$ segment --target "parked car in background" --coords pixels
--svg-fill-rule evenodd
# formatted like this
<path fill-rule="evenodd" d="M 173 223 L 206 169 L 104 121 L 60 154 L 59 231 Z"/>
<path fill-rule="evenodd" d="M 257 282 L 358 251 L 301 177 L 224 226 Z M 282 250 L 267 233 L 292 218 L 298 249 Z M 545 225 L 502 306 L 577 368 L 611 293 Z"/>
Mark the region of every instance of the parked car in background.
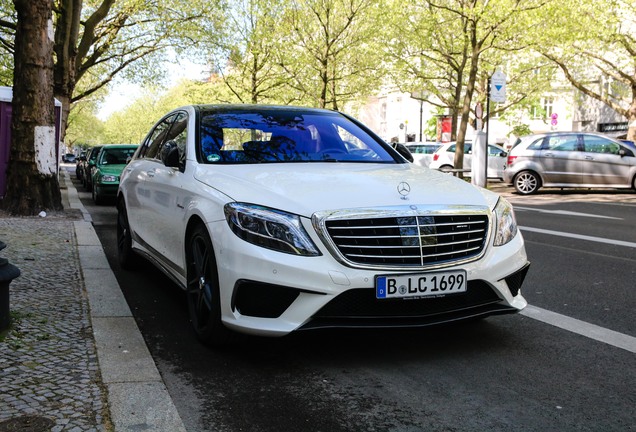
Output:
<path fill-rule="evenodd" d="M 226 105 L 200 105 L 179 108 L 165 115 L 150 131 L 122 174 L 117 200 L 117 239 L 119 262 L 123 268 L 136 269 L 137 254 L 143 255 L 185 290 L 192 327 L 200 340 L 213 345 L 225 343 L 235 331 L 268 336 L 282 336 L 294 331 L 328 328 L 358 328 L 417 327 L 518 311 L 527 306 L 520 289 L 529 264 L 511 206 L 503 197 L 457 178 L 407 162 L 392 147 L 356 120 L 335 111 L 284 106 Z"/>
<path fill-rule="evenodd" d="M 75 174 L 77 179 L 80 180 L 82 179 L 82 169 L 81 165 L 86 161 L 86 153 L 88 153 L 84 150 L 82 150 L 79 155 L 76 159 L 76 165 Z"/>
<path fill-rule="evenodd" d="M 66 163 L 75 163 L 76 158 L 75 154 L 71 153 L 67 153 L 62 156 L 62 161 Z"/>
<path fill-rule="evenodd" d="M 507 154 L 503 147 L 492 144 L 488 144 L 487 178 L 492 178 L 503 179 L 505 169 L 507 161 Z M 431 162 L 428 168 L 436 169 L 442 171 L 449 171 L 454 169 L 454 162 L 456 147 L 456 142 L 450 142 L 442 145 L 434 154 Z M 469 170 L 472 168 L 472 148 L 473 144 L 467 141 L 464 145 L 464 157 L 463 168 Z"/>
<path fill-rule="evenodd" d="M 82 172 L 82 176 L 81 180 L 84 187 L 87 191 L 91 191 L 92 185 L 92 169 L 95 165 L 97 158 L 98 157 L 102 147 L 101 145 L 92 147 L 88 152 L 87 151 L 86 160 L 81 166 Z"/>
<path fill-rule="evenodd" d="M 138 146 L 130 144 L 111 144 L 109 145 L 104 145 L 99 153 L 92 171 L 92 177 L 91 181 L 92 187 L 92 195 L 93 201 L 97 204 L 103 203 L 106 199 L 115 197 L 116 196 L 122 171 L 126 165 L 131 159 Z"/>
<path fill-rule="evenodd" d="M 577 187 L 592 188 L 599 187 L 622 188 L 636 188 L 636 147 L 631 143 L 619 141 L 597 133 L 585 132 L 553 132 L 522 137 L 520 142 L 509 152 L 504 181 L 513 185 L 520 194 L 532 194 L 542 187 Z"/>
<path fill-rule="evenodd" d="M 441 147 L 442 143 L 430 142 L 409 142 L 404 144 L 414 157 L 414 163 L 421 166 L 428 167 L 432 161 L 433 155 L 437 149 Z"/>

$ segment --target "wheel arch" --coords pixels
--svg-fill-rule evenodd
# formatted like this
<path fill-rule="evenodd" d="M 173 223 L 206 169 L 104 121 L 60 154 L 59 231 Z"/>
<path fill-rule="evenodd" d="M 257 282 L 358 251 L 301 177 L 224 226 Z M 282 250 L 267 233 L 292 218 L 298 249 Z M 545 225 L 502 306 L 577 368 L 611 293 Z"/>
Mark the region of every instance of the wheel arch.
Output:
<path fill-rule="evenodd" d="M 513 177 L 513 183 L 519 175 L 525 172 L 529 172 L 535 175 L 536 175 L 539 180 L 539 187 L 541 187 L 545 184 L 544 179 L 542 175 L 538 170 L 534 169 L 531 167 L 525 167 L 517 171 Z"/>
<path fill-rule="evenodd" d="M 206 225 L 202 218 L 198 215 L 194 213 L 189 219 L 186 226 L 185 233 L 185 239 L 189 238 L 196 227 L 201 226 L 207 229 Z M 184 247 L 187 247 L 187 243 L 188 242 L 184 241 Z M 211 238 L 211 236 L 208 229 L 208 234 Z M 184 257 L 186 252 L 184 249 Z"/>

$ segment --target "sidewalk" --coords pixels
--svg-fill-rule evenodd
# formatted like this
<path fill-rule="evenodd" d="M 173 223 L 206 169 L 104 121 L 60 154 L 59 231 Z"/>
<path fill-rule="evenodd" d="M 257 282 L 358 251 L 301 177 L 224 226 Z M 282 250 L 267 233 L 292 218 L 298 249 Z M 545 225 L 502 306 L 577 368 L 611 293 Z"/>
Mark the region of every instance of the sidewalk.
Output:
<path fill-rule="evenodd" d="M 21 275 L 10 283 L 11 330 L 0 333 L 0 431 L 42 432 L 131 431 L 186 432 L 183 424 L 132 316 L 90 221 L 66 170 L 62 168 L 60 181 L 65 211 L 41 217 L 11 217 L 0 214 L 0 239 L 8 245 L 0 254 L 21 270 Z"/>

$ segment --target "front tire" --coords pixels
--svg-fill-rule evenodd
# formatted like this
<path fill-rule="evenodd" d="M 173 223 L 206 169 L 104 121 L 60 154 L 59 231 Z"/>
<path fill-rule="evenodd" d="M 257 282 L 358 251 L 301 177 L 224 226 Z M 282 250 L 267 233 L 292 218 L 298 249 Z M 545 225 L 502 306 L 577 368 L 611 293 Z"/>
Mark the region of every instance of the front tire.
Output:
<path fill-rule="evenodd" d="M 139 264 L 139 256 L 132 250 L 132 236 L 124 200 L 122 198 L 117 204 L 118 213 L 117 220 L 117 239 L 118 261 L 121 267 L 126 270 L 135 270 Z"/>
<path fill-rule="evenodd" d="M 514 186 L 517 192 L 523 195 L 533 194 L 537 192 L 541 185 L 541 181 L 538 175 L 531 171 L 523 171 L 515 176 L 514 181 Z"/>
<path fill-rule="evenodd" d="M 96 187 L 93 187 L 92 192 L 92 196 L 93 200 L 96 205 L 101 205 L 103 202 L 103 198 L 98 194 L 97 189 Z"/>
<path fill-rule="evenodd" d="M 198 339 L 206 345 L 215 346 L 221 346 L 227 344 L 230 340 L 232 333 L 221 321 L 221 312 L 218 273 L 215 256 L 209 234 L 204 226 L 198 225 L 187 239 L 186 248 L 187 270 L 187 283 L 186 292 L 190 317 L 193 328 Z"/>

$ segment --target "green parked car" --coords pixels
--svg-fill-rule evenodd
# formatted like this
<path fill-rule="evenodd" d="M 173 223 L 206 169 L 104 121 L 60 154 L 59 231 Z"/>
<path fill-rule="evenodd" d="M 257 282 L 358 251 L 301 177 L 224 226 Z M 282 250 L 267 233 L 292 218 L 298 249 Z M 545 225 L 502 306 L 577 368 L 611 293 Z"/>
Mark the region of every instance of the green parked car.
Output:
<path fill-rule="evenodd" d="M 101 204 L 108 198 L 112 198 L 116 197 L 117 192 L 122 171 L 137 149 L 139 145 L 123 144 L 110 144 L 103 146 L 96 160 L 94 168 L 92 170 L 92 197 L 95 204 Z"/>

